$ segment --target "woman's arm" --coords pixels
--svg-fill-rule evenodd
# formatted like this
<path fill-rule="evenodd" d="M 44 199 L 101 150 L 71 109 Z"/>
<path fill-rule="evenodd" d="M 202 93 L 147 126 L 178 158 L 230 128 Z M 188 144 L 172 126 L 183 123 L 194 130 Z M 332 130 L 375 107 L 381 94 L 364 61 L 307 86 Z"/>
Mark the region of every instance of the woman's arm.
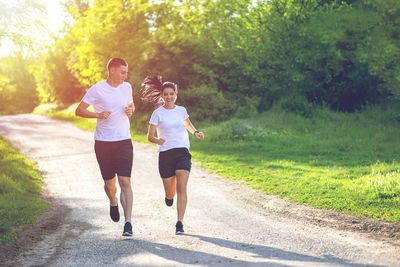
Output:
<path fill-rule="evenodd" d="M 152 124 L 149 124 L 147 136 L 148 141 L 149 141 L 156 144 L 161 145 L 165 142 L 165 140 L 161 138 L 157 138 L 154 136 L 157 128 L 157 126 Z"/>
<path fill-rule="evenodd" d="M 184 125 L 186 129 L 190 132 L 196 137 L 202 140 L 204 139 L 204 134 L 201 132 L 197 131 L 191 122 L 189 118 L 186 118 L 184 121 Z"/>

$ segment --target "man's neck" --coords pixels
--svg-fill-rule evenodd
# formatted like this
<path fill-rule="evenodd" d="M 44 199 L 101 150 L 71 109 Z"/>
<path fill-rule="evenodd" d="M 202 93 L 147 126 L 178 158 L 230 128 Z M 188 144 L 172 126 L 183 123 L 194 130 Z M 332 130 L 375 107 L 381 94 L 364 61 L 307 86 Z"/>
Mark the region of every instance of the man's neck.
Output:
<path fill-rule="evenodd" d="M 107 77 L 106 82 L 111 86 L 115 88 L 119 86 L 120 84 L 114 80 L 109 77 Z"/>

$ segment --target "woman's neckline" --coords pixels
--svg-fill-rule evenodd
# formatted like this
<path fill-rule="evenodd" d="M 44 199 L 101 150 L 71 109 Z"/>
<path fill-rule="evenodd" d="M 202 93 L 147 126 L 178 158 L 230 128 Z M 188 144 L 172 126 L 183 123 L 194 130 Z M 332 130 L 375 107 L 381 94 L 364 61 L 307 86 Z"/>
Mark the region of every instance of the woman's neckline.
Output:
<path fill-rule="evenodd" d="M 167 110 L 172 110 L 176 108 L 176 105 L 175 105 L 171 108 L 167 108 L 163 105 L 162 107 Z"/>

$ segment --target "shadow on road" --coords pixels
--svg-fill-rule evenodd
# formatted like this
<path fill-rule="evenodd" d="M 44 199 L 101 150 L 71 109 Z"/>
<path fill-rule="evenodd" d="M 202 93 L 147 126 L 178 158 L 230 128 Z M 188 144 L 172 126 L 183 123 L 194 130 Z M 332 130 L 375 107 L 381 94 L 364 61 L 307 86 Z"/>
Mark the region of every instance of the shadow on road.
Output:
<path fill-rule="evenodd" d="M 254 261 L 226 257 L 214 254 L 174 247 L 169 245 L 137 239 L 126 239 L 121 242 L 131 243 L 135 247 L 139 247 L 148 253 L 156 255 L 170 261 L 174 261 L 178 264 L 205 265 L 224 265 L 245 266 L 265 266 L 269 265 L 278 266 L 292 266 L 289 262 L 298 262 L 311 263 L 314 265 L 319 263 L 324 264 L 336 264 L 355 267 L 367 266 L 372 267 L 377 267 L 380 265 L 360 264 L 354 263 L 329 255 L 324 255 L 324 257 L 316 257 L 287 251 L 280 249 L 259 245 L 238 242 L 205 236 L 185 234 L 186 237 L 191 237 L 200 239 L 201 241 L 210 243 L 225 248 L 236 250 L 241 254 L 245 251 L 254 258 Z"/>

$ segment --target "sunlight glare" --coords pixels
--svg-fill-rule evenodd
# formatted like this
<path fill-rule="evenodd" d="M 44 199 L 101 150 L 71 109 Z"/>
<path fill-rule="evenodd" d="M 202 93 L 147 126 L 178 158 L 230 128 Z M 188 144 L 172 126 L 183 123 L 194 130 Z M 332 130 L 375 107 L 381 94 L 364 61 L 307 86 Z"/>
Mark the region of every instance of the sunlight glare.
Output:
<path fill-rule="evenodd" d="M 64 24 L 67 16 L 64 11 L 63 6 L 59 3 L 64 0 L 42 0 L 39 2 L 43 3 L 46 8 L 47 18 L 42 19 L 44 28 L 39 35 L 36 30 L 32 30 L 31 34 L 33 38 L 37 40 L 38 43 L 43 44 L 48 44 L 51 40 L 51 36 L 60 36 L 60 30 Z M 13 51 L 17 49 L 16 45 L 8 39 L 2 39 L 0 46 L 0 57 L 9 55 Z"/>

